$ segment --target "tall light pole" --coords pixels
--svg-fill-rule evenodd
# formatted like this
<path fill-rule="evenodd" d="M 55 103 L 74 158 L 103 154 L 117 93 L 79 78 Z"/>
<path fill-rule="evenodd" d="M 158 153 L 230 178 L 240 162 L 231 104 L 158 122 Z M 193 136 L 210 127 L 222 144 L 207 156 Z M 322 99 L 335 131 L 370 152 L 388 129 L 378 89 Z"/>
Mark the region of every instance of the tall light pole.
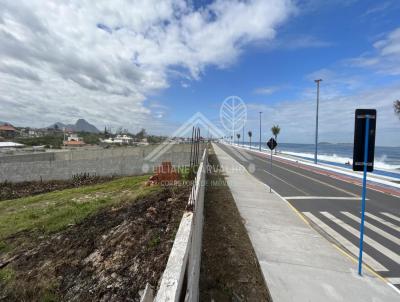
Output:
<path fill-rule="evenodd" d="M 260 125 L 259 140 L 259 151 L 261 151 L 261 116 L 262 112 L 259 112 L 259 121 Z"/>
<path fill-rule="evenodd" d="M 314 81 L 317 83 L 317 99 L 316 116 L 316 124 L 315 141 L 315 150 L 314 159 L 314 163 L 317 164 L 318 143 L 318 127 L 319 109 L 319 99 L 320 83 L 322 80 L 323 79 L 318 79 Z"/>

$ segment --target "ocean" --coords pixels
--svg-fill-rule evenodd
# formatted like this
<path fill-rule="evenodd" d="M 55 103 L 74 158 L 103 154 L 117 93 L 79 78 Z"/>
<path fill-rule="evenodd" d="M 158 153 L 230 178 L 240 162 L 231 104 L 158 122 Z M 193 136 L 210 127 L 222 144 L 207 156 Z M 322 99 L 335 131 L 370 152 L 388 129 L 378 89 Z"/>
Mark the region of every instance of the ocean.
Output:
<path fill-rule="evenodd" d="M 345 167 L 349 167 L 346 163 L 352 164 L 353 144 L 338 144 L 322 143 L 318 145 L 318 159 L 322 162 L 330 163 Z M 385 147 L 375 146 L 375 153 L 374 168 L 380 170 L 396 172 L 400 172 L 400 147 Z M 315 144 L 304 144 L 282 143 L 278 143 L 277 151 L 294 156 L 312 160 L 314 157 Z M 259 143 L 257 142 L 252 142 L 252 148 L 258 149 Z M 267 149 L 266 143 L 262 143 L 262 148 Z M 244 145 L 248 145 L 247 141 Z"/>

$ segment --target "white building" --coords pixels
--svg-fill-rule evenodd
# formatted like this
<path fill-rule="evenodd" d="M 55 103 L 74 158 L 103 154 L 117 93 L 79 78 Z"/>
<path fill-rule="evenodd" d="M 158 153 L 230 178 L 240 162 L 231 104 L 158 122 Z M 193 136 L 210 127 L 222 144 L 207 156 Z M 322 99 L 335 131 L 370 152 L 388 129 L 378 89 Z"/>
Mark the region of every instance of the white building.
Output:
<path fill-rule="evenodd" d="M 103 143 L 112 144 L 118 144 L 123 145 L 130 144 L 133 142 L 133 138 L 129 136 L 124 134 L 125 135 L 118 135 L 114 138 L 110 138 L 102 140 Z"/>

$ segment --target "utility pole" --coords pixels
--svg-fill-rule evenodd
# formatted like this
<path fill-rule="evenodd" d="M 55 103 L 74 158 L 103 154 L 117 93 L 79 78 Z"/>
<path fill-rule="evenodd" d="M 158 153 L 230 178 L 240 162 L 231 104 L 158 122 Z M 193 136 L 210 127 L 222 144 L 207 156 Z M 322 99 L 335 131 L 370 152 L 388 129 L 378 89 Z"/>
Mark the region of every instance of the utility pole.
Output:
<path fill-rule="evenodd" d="M 259 151 L 261 151 L 261 116 L 262 112 L 260 110 L 259 115 L 260 130 L 259 135 Z"/>
<path fill-rule="evenodd" d="M 317 83 L 317 99 L 316 116 L 316 124 L 315 141 L 315 150 L 314 159 L 314 163 L 317 164 L 318 143 L 318 128 L 319 110 L 319 99 L 320 83 L 322 80 L 323 79 L 318 79 L 314 81 Z"/>

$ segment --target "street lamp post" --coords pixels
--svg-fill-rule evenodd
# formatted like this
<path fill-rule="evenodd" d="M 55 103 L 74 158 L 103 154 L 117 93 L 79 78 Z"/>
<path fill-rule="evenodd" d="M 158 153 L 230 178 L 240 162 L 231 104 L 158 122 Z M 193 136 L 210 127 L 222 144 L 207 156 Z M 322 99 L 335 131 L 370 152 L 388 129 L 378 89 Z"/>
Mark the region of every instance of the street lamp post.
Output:
<path fill-rule="evenodd" d="M 260 125 L 259 140 L 259 151 L 261 151 L 261 116 L 262 112 L 259 112 L 259 121 Z"/>
<path fill-rule="evenodd" d="M 320 83 L 322 80 L 323 79 L 318 79 L 314 81 L 317 83 L 317 99 L 316 116 L 316 124 L 315 141 L 315 150 L 314 159 L 314 163 L 317 164 L 318 143 L 318 128 L 319 110 L 319 99 Z"/>

